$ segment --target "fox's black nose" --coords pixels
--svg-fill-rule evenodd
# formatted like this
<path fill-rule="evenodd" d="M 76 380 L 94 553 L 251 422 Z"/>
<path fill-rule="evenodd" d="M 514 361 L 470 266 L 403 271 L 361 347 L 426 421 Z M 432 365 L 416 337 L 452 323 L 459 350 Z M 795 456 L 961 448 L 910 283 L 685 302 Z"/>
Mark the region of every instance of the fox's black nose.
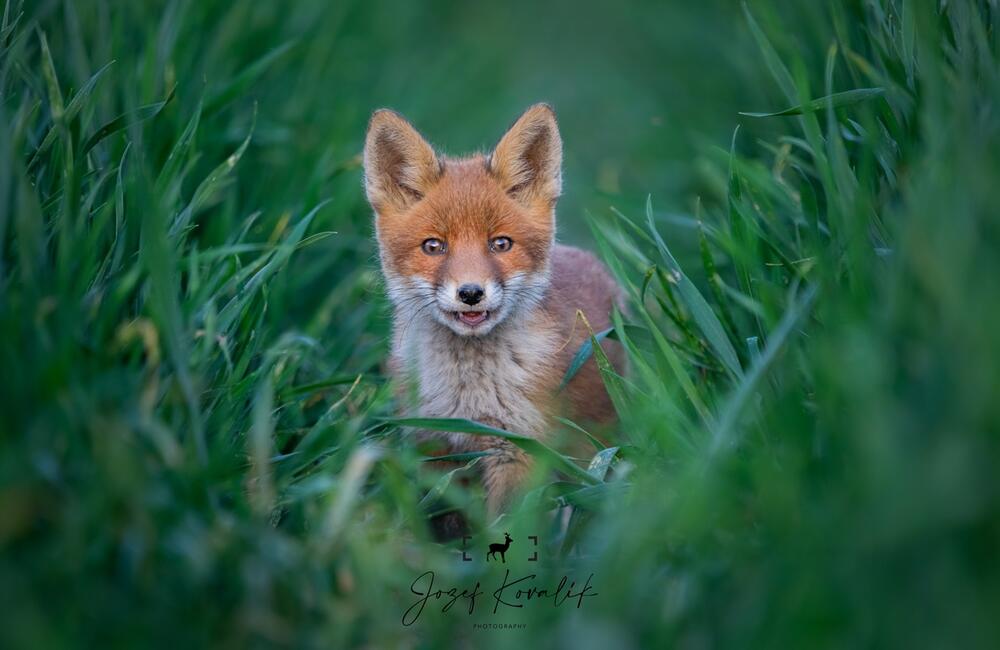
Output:
<path fill-rule="evenodd" d="M 458 296 L 461 301 L 468 305 L 474 305 L 479 303 L 482 299 L 484 295 L 484 289 L 480 286 L 476 284 L 464 284 L 458 288 Z"/>

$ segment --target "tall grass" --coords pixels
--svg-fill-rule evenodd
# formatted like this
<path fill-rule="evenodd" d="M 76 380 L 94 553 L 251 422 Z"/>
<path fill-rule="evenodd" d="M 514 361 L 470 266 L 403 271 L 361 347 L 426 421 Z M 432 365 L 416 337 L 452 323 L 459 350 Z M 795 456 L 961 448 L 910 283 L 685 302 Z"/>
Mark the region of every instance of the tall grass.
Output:
<path fill-rule="evenodd" d="M 300 3 L 285 17 L 249 4 L 77 5 L 6 3 L 0 29 L 0 337 L 2 452 L 0 456 L 0 628 L 7 647 L 150 645 L 435 647 L 443 644 L 558 647 L 765 646 L 994 646 L 1000 593 L 993 555 L 1000 542 L 998 490 L 1000 266 L 1000 72 L 995 2 L 851 2 L 798 9 L 760 0 L 737 14 L 770 87 L 748 97 L 774 105 L 724 104 L 733 124 L 731 147 L 702 146 L 684 195 L 585 196 L 594 243 L 629 295 L 629 309 L 578 354 L 598 364 L 621 417 L 615 445 L 575 459 L 531 440 L 466 422 L 393 421 L 393 392 L 382 371 L 388 326 L 355 159 L 366 98 L 350 105 L 356 115 L 305 114 L 324 79 L 325 31 L 378 25 L 364 10 Z M 541 536 L 538 582 L 551 587 L 563 574 L 593 575 L 596 594 L 580 607 L 530 607 L 496 618 L 484 601 L 472 617 L 430 606 L 416 625 L 401 625 L 414 577 L 433 568 L 442 587 L 496 581 L 500 568 L 459 561 L 455 546 L 432 541 L 427 515 L 456 505 L 468 511 L 474 530 Z M 520 509 L 497 522 L 487 521 L 475 489 L 461 488 L 456 473 L 434 474 L 400 433 L 408 424 L 508 436 L 545 467 Z M 628 349 L 632 371 L 621 378 L 607 364 L 600 346 L 612 338 Z M 526 623 L 524 631 L 473 631 L 473 621 Z M 218 44 L 186 48 L 207 24 Z M 564 435 L 585 435 L 567 420 Z M 474 471 L 475 455 L 457 459 Z"/>

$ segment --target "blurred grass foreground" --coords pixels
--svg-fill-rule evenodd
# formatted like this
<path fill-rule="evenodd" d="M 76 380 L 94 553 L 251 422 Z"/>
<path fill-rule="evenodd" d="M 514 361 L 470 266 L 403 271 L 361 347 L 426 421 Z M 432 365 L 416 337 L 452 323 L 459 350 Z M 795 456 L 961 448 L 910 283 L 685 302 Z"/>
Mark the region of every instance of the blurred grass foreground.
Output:
<path fill-rule="evenodd" d="M 998 7 L 994 0 L 694 3 L 432 3 L 5 0 L 0 33 L 0 647 L 250 646 L 405 648 L 442 647 L 997 647 L 1000 642 L 1000 82 Z M 579 459 L 533 449 L 547 467 L 516 513 L 487 522 L 477 493 L 430 471 L 393 421 L 393 390 L 382 373 L 389 325 L 357 159 L 368 114 L 380 105 L 398 108 L 447 152 L 487 148 L 525 105 L 542 99 L 555 104 L 566 145 L 566 195 L 560 206 L 560 237 L 598 250 L 628 292 L 630 307 L 607 333 L 630 352 L 630 375 L 603 374 L 621 417 L 616 445 Z M 462 560 L 460 542 L 437 544 L 428 532 L 427 514 L 450 506 L 467 508 L 478 544 L 514 537 L 506 565 Z M 578 600 L 541 599 L 494 611 L 493 592 L 506 570 L 552 590 L 563 576 L 593 588 Z M 417 618 L 406 618 L 429 570 L 438 589 L 483 587 L 474 607 L 431 598 Z M 531 535 L 540 561 L 525 564 Z"/>

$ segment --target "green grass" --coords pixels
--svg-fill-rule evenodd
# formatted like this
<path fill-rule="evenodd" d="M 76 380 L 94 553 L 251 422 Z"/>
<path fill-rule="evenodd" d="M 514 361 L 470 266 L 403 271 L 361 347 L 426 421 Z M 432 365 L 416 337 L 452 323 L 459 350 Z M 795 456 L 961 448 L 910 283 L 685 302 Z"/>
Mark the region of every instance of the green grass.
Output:
<path fill-rule="evenodd" d="M 490 647 L 993 647 L 1000 639 L 1000 575 L 994 558 L 1000 543 L 1000 289 L 1000 17 L 990 1 L 801 3 L 636 3 L 627 10 L 489 7 L 299 3 L 210 2 L 8 2 L 0 23 L 0 589 L 3 647 L 125 646 Z M 498 522 L 487 521 L 477 489 L 462 489 L 456 472 L 436 474 L 401 434 L 406 425 L 496 434 L 470 421 L 395 421 L 393 389 L 382 372 L 390 327 L 357 160 L 367 116 L 378 105 L 393 104 L 453 152 L 488 145 L 520 108 L 542 98 L 556 103 L 567 151 L 567 195 L 560 209 L 561 237 L 595 247 L 628 292 L 629 309 L 579 353 L 595 357 L 621 417 L 612 446 L 581 459 L 509 433 L 544 468 L 520 508 Z M 426 515 L 451 506 L 467 508 L 474 529 L 539 539 L 538 585 L 593 574 L 594 595 L 580 606 L 530 606 L 493 617 L 487 593 L 473 617 L 430 604 L 416 624 L 401 625 L 415 577 L 434 569 L 439 586 L 495 585 L 503 572 L 432 541 Z M 596 343 L 615 339 L 630 352 L 630 373 L 618 377 Z M 473 630 L 473 621 L 526 623 L 525 631 Z M 587 436 L 565 421 L 563 435 Z M 477 456 L 453 459 L 474 470 Z M 574 509 L 566 523 L 549 515 Z"/>

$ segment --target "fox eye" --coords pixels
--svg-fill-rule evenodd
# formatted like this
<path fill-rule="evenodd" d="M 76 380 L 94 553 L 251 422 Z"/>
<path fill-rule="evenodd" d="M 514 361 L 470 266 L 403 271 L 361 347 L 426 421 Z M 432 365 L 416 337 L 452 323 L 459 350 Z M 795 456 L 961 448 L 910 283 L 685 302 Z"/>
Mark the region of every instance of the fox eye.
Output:
<path fill-rule="evenodd" d="M 430 255 L 439 255 L 444 254 L 447 250 L 447 246 L 443 241 L 433 238 L 425 240 L 422 244 L 422 249 L 425 254 Z"/>
<path fill-rule="evenodd" d="M 502 237 L 496 237 L 490 241 L 490 249 L 494 252 L 505 252 L 510 250 L 513 244 L 512 240 L 508 237 Z"/>

